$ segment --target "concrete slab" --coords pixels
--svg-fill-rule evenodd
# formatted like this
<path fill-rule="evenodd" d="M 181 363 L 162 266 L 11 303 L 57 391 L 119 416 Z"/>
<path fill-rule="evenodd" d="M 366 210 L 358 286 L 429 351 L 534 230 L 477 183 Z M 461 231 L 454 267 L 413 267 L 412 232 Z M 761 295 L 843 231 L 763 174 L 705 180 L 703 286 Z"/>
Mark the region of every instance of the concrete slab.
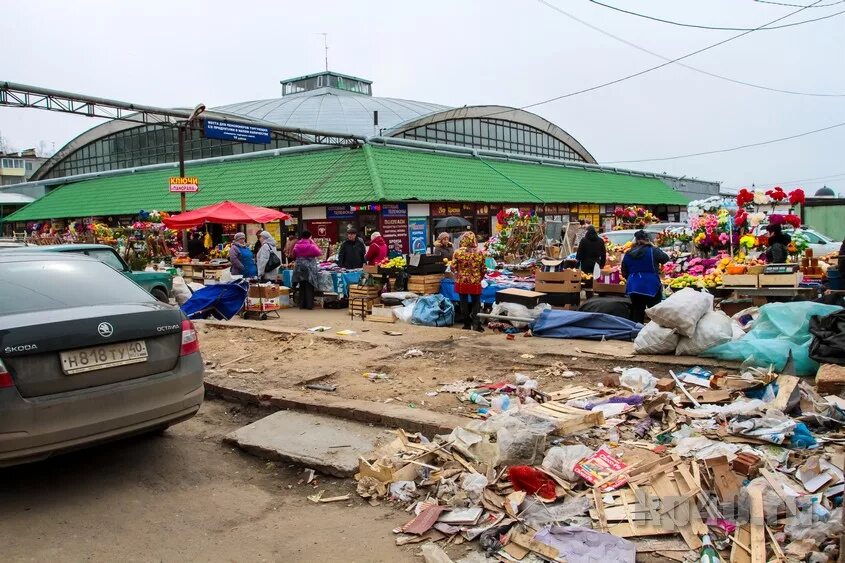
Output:
<path fill-rule="evenodd" d="M 350 477 L 357 472 L 359 456 L 367 456 L 380 445 L 392 439 L 392 434 L 383 429 L 333 417 L 289 411 L 279 411 L 229 434 L 224 440 L 260 457 L 299 464 L 336 477 Z"/>

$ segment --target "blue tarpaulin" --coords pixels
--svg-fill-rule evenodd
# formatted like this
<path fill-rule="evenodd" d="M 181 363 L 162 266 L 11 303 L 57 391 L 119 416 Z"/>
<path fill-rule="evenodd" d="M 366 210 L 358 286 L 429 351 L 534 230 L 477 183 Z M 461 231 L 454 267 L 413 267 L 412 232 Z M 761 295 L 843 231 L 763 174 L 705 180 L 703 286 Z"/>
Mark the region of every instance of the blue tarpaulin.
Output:
<path fill-rule="evenodd" d="M 181 310 L 185 313 L 188 318 L 194 319 L 211 317 L 228 320 L 236 315 L 244 305 L 249 287 L 247 280 L 239 280 L 234 282 L 206 286 L 198 290 L 181 306 Z"/>
<path fill-rule="evenodd" d="M 528 283 L 522 284 L 509 284 L 506 286 L 501 286 L 496 284 L 488 283 L 488 285 L 482 289 L 481 300 L 482 304 L 491 304 L 495 303 L 496 297 L 496 292 L 511 287 L 515 287 L 529 290 L 533 289 L 533 284 Z M 459 302 L 459 297 L 454 288 L 455 284 L 453 279 L 445 278 L 441 281 L 440 294 L 452 301 Z"/>
<path fill-rule="evenodd" d="M 557 310 L 544 310 L 535 322 L 532 328 L 533 335 L 539 337 L 584 339 L 593 340 L 610 339 L 631 341 L 636 338 L 643 325 L 630 320 L 606 314 L 579 311 Z"/>

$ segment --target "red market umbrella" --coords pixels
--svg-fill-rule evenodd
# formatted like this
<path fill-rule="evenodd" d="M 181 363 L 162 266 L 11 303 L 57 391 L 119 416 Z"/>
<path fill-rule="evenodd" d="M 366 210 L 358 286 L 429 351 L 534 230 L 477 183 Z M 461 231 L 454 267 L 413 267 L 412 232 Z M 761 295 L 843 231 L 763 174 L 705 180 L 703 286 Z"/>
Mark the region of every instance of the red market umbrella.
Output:
<path fill-rule="evenodd" d="M 183 213 L 161 219 L 167 227 L 173 229 L 186 229 L 199 226 L 207 222 L 224 224 L 241 223 L 263 223 L 281 220 L 287 220 L 292 219 L 290 215 L 281 211 L 263 207 L 253 206 L 248 204 L 229 201 L 222 202 Z"/>

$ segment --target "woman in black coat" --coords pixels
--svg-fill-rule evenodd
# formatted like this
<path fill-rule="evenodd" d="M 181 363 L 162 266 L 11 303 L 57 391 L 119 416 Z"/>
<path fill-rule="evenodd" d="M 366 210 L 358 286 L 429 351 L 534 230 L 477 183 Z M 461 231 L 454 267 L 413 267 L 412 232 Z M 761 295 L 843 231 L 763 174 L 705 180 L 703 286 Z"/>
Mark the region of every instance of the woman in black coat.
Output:
<path fill-rule="evenodd" d="M 589 226 L 584 237 L 580 242 L 577 251 L 576 258 L 580 263 L 581 271 L 592 276 L 596 263 L 602 269 L 606 262 L 606 250 L 604 241 L 597 233 L 593 226 Z"/>

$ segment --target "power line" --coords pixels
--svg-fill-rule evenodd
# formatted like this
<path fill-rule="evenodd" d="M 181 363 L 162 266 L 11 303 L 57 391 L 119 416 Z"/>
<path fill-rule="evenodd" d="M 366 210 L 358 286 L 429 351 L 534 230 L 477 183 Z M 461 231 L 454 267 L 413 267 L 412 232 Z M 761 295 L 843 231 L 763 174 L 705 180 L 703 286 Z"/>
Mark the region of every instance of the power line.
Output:
<path fill-rule="evenodd" d="M 758 184 L 762 186 L 777 185 L 824 183 L 828 180 L 835 179 L 842 177 L 845 177 L 845 172 L 841 172 L 835 174 L 809 178 L 787 180 L 771 181 L 759 181 L 753 183 L 756 185 Z M 749 183 L 742 186 L 737 186 L 723 189 L 727 190 L 737 190 L 743 187 L 748 187 Z"/>
<path fill-rule="evenodd" d="M 669 62 L 675 62 L 678 66 L 715 78 L 729 82 L 754 88 L 778 93 L 816 97 L 845 97 L 845 93 L 823 93 L 809 92 L 781 89 L 739 80 L 717 74 L 676 61 L 680 59 L 671 59 L 665 56 L 640 46 L 614 34 L 604 30 L 581 19 L 544 0 L 538 0 L 543 4 L 569 18 L 595 31 L 625 44 L 635 49 Z"/>
<path fill-rule="evenodd" d="M 709 30 L 728 31 L 758 31 L 756 30 L 769 31 L 792 27 L 823 20 L 845 13 L 845 11 L 842 11 L 812 19 L 789 23 L 777 26 L 757 28 L 724 27 L 693 24 L 664 19 L 628 10 L 595 0 L 589 0 L 591 3 L 619 12 L 653 21 L 682 27 Z M 803 9 L 808 8 L 812 6 L 799 6 Z"/>
<path fill-rule="evenodd" d="M 778 18 L 751 30 L 743 32 L 702 48 L 696 50 L 658 65 L 597 85 L 554 97 L 524 106 L 518 109 L 525 109 L 542 105 L 555 101 L 571 97 L 620 83 L 633 78 L 641 76 L 648 73 L 722 45 L 740 38 L 762 28 L 792 16 L 808 8 L 803 7 L 784 16 Z M 557 7 L 544 0 L 537 0 L 543 4 L 553 8 Z M 817 0 L 813 5 L 820 3 L 822 0 Z M 495 113 L 506 113 L 504 111 Z"/>
<path fill-rule="evenodd" d="M 797 7 L 818 8 L 822 8 L 832 6 L 839 4 L 845 3 L 845 0 L 840 0 L 826 4 L 812 5 L 809 6 L 797 4 L 785 3 L 767 0 L 754 0 L 755 2 L 780 6 L 789 7 Z"/>
<path fill-rule="evenodd" d="M 730 152 L 738 150 L 771 144 L 802 137 L 817 133 L 826 131 L 845 126 L 845 122 L 840 123 L 817 129 L 775 139 L 727 148 L 666 157 L 631 160 L 609 161 L 601 163 L 602 165 L 613 164 L 637 163 L 648 162 L 665 161 L 714 154 Z"/>

